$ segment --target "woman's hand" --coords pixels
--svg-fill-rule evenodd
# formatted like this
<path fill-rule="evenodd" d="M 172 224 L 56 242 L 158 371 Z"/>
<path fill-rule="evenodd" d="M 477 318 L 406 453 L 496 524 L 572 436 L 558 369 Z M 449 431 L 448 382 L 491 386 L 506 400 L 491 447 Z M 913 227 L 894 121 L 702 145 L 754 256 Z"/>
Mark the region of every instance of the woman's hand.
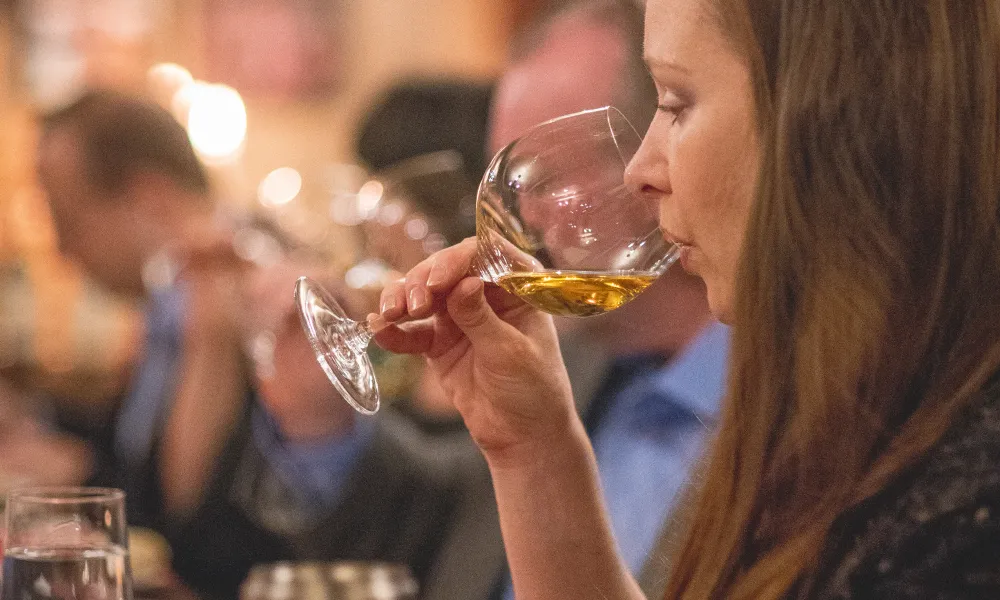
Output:
<path fill-rule="evenodd" d="M 411 270 L 404 280 L 386 287 L 382 296 L 382 318 L 398 322 L 379 331 L 375 340 L 390 351 L 423 354 L 489 462 L 516 596 L 526 598 L 639 598 L 643 597 L 617 553 L 601 498 L 596 462 L 582 425 L 576 414 L 552 319 L 500 289 L 468 275 L 476 256 L 476 240 L 469 240 L 437 253 Z M 415 320 L 403 323 L 404 316 Z"/>
<path fill-rule="evenodd" d="M 468 274 L 476 256 L 476 240 L 471 238 L 435 254 L 414 267 L 403 280 L 387 285 L 381 296 L 381 316 L 393 323 L 405 317 L 414 320 L 388 326 L 376 335 L 375 341 L 392 352 L 423 354 L 449 397 L 461 414 L 474 440 L 490 460 L 531 458 L 557 438 L 570 433 L 575 414 L 569 383 L 561 357 L 552 319 L 499 288 Z"/>

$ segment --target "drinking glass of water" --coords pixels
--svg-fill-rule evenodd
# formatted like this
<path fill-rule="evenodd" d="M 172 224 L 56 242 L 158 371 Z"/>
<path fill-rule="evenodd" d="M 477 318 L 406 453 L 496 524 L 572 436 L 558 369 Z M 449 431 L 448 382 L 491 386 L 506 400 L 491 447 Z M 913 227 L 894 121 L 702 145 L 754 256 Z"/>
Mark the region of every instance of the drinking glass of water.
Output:
<path fill-rule="evenodd" d="M 8 497 L 6 508 L 7 537 L 4 550 L 2 582 L 2 600 L 133 600 L 123 491 L 100 488 L 36 488 L 12 492 Z"/>

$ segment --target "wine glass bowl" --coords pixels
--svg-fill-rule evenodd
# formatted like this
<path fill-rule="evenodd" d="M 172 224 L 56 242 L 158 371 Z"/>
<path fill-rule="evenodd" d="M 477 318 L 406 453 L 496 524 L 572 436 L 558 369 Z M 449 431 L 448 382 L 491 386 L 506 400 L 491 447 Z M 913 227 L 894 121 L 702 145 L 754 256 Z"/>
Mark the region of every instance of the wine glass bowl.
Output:
<path fill-rule="evenodd" d="M 501 150 L 490 164 L 479 188 L 476 223 L 479 257 L 487 278 L 545 312 L 562 316 L 592 316 L 619 308 L 643 290 L 678 259 L 676 250 L 660 235 L 657 204 L 630 192 L 624 184 L 624 170 L 642 142 L 637 132 L 619 110 L 607 107 L 556 119 L 539 125 Z"/>
<path fill-rule="evenodd" d="M 642 142 L 637 132 L 617 108 L 606 107 L 573 114 L 542 123 L 505 147 L 494 157 L 479 185 L 476 203 L 477 258 L 474 275 L 497 285 L 549 314 L 582 317 L 602 314 L 631 301 L 677 260 L 679 253 L 659 232 L 658 205 L 629 191 L 624 183 L 625 169 Z M 368 324 L 352 321 L 329 294 L 308 278 L 299 278 L 295 292 L 302 323 L 323 371 L 353 407 L 368 415 L 378 410 L 378 385 L 364 350 L 374 334 Z"/>

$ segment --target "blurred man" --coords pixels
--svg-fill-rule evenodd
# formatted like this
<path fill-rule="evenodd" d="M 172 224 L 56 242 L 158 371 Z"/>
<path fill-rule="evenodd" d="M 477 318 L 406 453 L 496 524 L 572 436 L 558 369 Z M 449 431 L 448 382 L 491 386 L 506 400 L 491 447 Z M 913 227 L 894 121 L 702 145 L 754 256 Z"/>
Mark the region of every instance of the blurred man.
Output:
<path fill-rule="evenodd" d="M 631 303 L 602 317 L 560 322 L 562 341 L 577 400 L 581 403 L 594 446 L 614 532 L 629 567 L 637 574 L 650 597 L 661 597 L 664 567 L 657 542 L 667 537 L 672 509 L 715 419 L 723 387 L 728 338 L 725 328 L 711 320 L 701 283 L 676 268 L 668 272 Z M 525 32 L 513 46 L 510 65 L 496 88 L 490 123 L 490 152 L 496 152 L 534 124 L 565 114 L 613 104 L 643 133 L 657 104 L 656 91 L 642 61 L 642 15 L 636 1 L 595 0 L 577 3 L 551 13 Z M 513 597 L 508 584 L 504 597 Z"/>
<path fill-rule="evenodd" d="M 252 268 L 235 258 L 232 248 L 233 227 L 220 217 L 203 170 L 182 128 L 165 110 L 118 93 L 94 91 L 46 120 L 39 152 L 39 176 L 47 192 L 62 251 L 78 260 L 94 278 L 113 290 L 146 303 L 147 335 L 143 358 L 115 420 L 113 439 L 108 444 L 117 480 L 109 482 L 126 488 L 131 522 L 160 529 L 173 543 L 176 570 L 189 584 L 213 598 L 236 598 L 238 585 L 252 564 L 283 559 L 337 559 L 384 560 L 409 564 L 421 582 L 428 576 L 453 514 L 465 459 L 428 447 L 403 423 L 392 418 L 358 419 L 320 371 L 291 307 L 291 288 L 302 267 L 284 262 L 271 269 Z M 260 328 L 273 337 L 273 364 L 254 370 L 243 350 Z M 161 278 L 165 256 L 181 271 L 175 280 Z"/>

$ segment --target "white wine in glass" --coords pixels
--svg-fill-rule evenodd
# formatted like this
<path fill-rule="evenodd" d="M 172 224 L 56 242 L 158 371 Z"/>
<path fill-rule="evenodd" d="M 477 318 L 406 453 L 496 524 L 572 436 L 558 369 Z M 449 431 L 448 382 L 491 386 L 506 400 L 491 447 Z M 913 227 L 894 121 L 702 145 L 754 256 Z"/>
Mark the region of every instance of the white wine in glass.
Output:
<path fill-rule="evenodd" d="M 478 263 L 474 274 L 501 287 L 539 309 L 555 315 L 586 317 L 613 311 L 637 296 L 678 259 L 678 250 L 659 233 L 658 205 L 630 192 L 624 184 L 624 170 L 642 141 L 628 120 L 613 106 L 568 115 L 542 123 L 502 149 L 493 159 L 481 181 L 476 204 Z M 365 350 L 374 334 L 367 323 L 352 321 L 326 291 L 310 279 L 300 278 L 295 293 L 302 322 L 321 367 L 346 400 L 359 411 L 371 415 L 379 408 L 378 386 Z"/>
<path fill-rule="evenodd" d="M 518 296 L 526 302 L 545 312 L 559 316 L 582 317 L 599 315 L 618 308 L 631 300 L 644 290 L 658 277 L 654 274 L 623 274 L 577 271 L 552 271 L 548 272 L 513 272 L 501 276 L 496 283 L 509 292 Z"/>

